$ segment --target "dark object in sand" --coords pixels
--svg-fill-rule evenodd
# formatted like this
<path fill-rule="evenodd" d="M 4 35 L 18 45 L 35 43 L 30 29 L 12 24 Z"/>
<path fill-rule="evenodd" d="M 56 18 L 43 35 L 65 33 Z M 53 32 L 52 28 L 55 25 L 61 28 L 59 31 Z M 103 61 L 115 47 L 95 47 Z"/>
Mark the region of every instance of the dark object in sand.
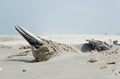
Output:
<path fill-rule="evenodd" d="M 100 59 L 98 58 L 94 58 L 92 59 L 91 59 L 87 62 L 94 63 L 100 61 Z"/>
<path fill-rule="evenodd" d="M 106 63 L 109 64 L 116 64 L 116 62 L 109 62 L 111 63 Z"/>
<path fill-rule="evenodd" d="M 26 70 L 24 69 L 21 71 L 26 72 Z"/>
<path fill-rule="evenodd" d="M 115 45 L 120 46 L 120 44 L 118 44 L 118 40 L 114 40 L 113 43 Z"/>
<path fill-rule="evenodd" d="M 118 45 L 118 40 L 114 40 L 113 43 L 114 45 Z"/>
<path fill-rule="evenodd" d="M 14 27 L 16 28 L 16 29 L 24 38 L 31 46 L 32 51 L 34 58 L 35 56 L 36 61 L 45 61 L 52 57 L 53 57 L 64 52 L 69 52 L 67 53 L 72 52 L 78 52 L 80 51 L 75 48 L 69 45 L 58 43 L 54 42 L 50 40 L 43 39 L 39 37 L 36 36 L 23 28 L 19 26 Z"/>
<path fill-rule="evenodd" d="M 108 50 L 112 47 L 108 45 L 110 44 L 107 44 L 107 43 L 103 41 L 95 40 L 91 39 L 93 40 L 85 40 L 89 42 L 84 44 L 83 45 L 81 49 L 82 52 L 85 52 L 94 50 L 101 51 Z"/>
<path fill-rule="evenodd" d="M 26 45 L 22 46 L 18 49 L 30 49 L 32 47 L 30 46 L 24 46 Z"/>

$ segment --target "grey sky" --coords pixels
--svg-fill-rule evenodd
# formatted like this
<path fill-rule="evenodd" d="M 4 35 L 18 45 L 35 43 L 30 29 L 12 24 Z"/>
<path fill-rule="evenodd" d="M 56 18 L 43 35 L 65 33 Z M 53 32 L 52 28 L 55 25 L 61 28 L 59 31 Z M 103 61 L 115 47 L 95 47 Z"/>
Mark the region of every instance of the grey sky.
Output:
<path fill-rule="evenodd" d="M 36 34 L 102 34 L 106 33 L 111 34 L 120 34 L 120 0 L 0 0 L 0 35 L 4 35 L 6 34 L 8 35 L 19 34 L 15 31 L 14 26 L 17 25 L 17 24 L 22 26 L 30 31 L 35 33 Z"/>

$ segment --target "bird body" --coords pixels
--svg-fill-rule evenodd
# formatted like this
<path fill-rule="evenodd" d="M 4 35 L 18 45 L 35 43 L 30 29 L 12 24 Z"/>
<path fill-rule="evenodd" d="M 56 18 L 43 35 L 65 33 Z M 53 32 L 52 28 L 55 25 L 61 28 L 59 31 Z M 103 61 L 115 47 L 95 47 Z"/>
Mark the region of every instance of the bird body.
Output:
<path fill-rule="evenodd" d="M 25 29 L 19 26 L 17 26 L 15 27 L 18 32 L 24 37 L 31 46 L 32 51 L 33 55 L 34 56 L 36 61 L 46 61 L 52 57 L 56 56 L 57 55 L 64 53 L 62 52 L 68 52 L 66 53 L 73 52 L 77 52 L 75 53 L 81 52 L 79 50 L 72 46 L 68 45 L 55 42 L 51 41 L 52 40 L 47 40 L 36 36 Z"/>

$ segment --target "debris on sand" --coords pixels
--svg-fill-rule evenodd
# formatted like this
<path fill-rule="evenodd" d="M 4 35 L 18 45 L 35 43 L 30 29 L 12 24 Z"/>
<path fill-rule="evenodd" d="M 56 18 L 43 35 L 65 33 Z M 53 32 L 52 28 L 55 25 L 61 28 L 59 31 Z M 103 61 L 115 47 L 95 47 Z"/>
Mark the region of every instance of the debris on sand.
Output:
<path fill-rule="evenodd" d="M 120 74 L 120 70 L 118 73 Z"/>
<path fill-rule="evenodd" d="M 87 62 L 94 63 L 100 61 L 100 59 L 98 58 L 94 58 L 92 59 L 91 59 Z"/>
<path fill-rule="evenodd" d="M 118 45 L 118 40 L 114 40 L 113 43 L 114 45 Z"/>
<path fill-rule="evenodd" d="M 108 62 L 110 63 L 106 63 L 109 64 L 116 64 L 116 62 Z"/>
<path fill-rule="evenodd" d="M 112 46 L 107 43 L 103 41 L 91 39 L 92 40 L 85 40 L 89 42 L 84 44 L 83 45 L 81 49 L 82 52 L 86 52 L 94 50 L 99 51 L 109 50 Z"/>
<path fill-rule="evenodd" d="M 8 48 L 8 49 L 12 48 L 12 47 L 5 45 L 1 45 L 0 43 L 0 48 Z"/>
<path fill-rule="evenodd" d="M 117 47 L 116 49 L 110 52 L 113 54 L 118 54 L 120 51 L 119 47 L 118 49 Z"/>
<path fill-rule="evenodd" d="M 120 70 L 116 69 L 112 69 L 112 71 L 116 76 L 120 75 Z"/>
<path fill-rule="evenodd" d="M 23 69 L 22 72 L 25 72 L 31 69 L 32 68 L 26 68 L 28 69 Z"/>
<path fill-rule="evenodd" d="M 94 50 L 101 51 L 110 49 L 110 45 L 103 41 L 96 40 L 92 39 L 93 40 L 85 40 L 89 42 L 87 43 L 90 44 Z"/>
<path fill-rule="evenodd" d="M 120 60 L 119 55 L 118 57 L 111 60 L 111 62 L 106 63 L 108 64 L 120 64 Z"/>
<path fill-rule="evenodd" d="M 105 53 L 108 53 L 109 55 L 112 55 L 112 54 L 119 54 L 120 51 L 120 44 L 118 44 L 118 40 L 111 41 L 110 43 L 108 43 L 104 41 L 100 41 L 100 40 L 94 40 L 94 39 L 91 39 L 91 40 L 86 40 L 88 43 L 84 43 L 84 44 L 82 44 L 81 49 L 82 52 L 92 52 L 93 51 L 99 52 L 105 54 Z M 112 42 L 112 43 L 111 43 Z"/>
<path fill-rule="evenodd" d="M 110 67 L 108 65 L 104 65 L 99 68 L 101 69 L 105 69 Z"/>
<path fill-rule="evenodd" d="M 18 56 L 25 56 L 29 55 L 30 50 L 29 50 L 22 52 L 15 55 L 8 56 L 8 58 L 10 58 Z"/>
<path fill-rule="evenodd" d="M 26 72 L 25 68 L 24 70 L 23 68 L 22 72 Z"/>
<path fill-rule="evenodd" d="M 20 49 L 30 49 L 31 47 L 32 46 L 24 45 L 19 48 Z"/>

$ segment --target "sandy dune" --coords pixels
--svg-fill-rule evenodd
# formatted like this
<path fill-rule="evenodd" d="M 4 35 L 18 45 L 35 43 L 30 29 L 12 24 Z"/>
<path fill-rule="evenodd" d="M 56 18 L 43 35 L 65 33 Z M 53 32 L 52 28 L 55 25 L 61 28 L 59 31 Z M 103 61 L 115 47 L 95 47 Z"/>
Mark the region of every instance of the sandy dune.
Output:
<path fill-rule="evenodd" d="M 120 47 L 116 53 L 108 53 L 112 51 L 95 52 L 97 51 L 85 52 L 68 54 L 69 53 L 65 52 L 62 55 L 52 58 L 49 60 L 45 62 L 34 62 L 34 57 L 32 56 L 31 49 L 27 48 L 22 48 L 20 47 L 27 46 L 28 46 L 28 43 L 20 36 L 0 36 L 0 79 L 120 79 Z M 118 40 L 118 43 L 120 43 L 120 36 L 118 35 L 39 35 L 43 38 L 66 44 L 70 44 L 77 47 L 80 51 L 81 49 L 81 45 L 84 43 L 86 43 L 86 39 L 94 39 L 98 40 L 105 41 L 111 45 L 113 40 Z"/>

